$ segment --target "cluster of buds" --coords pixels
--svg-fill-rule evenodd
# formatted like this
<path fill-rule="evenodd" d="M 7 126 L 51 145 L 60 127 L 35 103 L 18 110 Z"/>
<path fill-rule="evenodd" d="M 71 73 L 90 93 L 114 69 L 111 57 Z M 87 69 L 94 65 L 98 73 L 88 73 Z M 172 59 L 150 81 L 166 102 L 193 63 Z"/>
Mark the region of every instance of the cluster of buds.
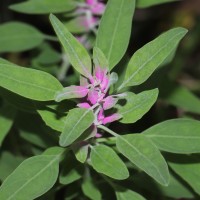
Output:
<path fill-rule="evenodd" d="M 119 113 L 106 114 L 106 111 L 109 110 L 115 106 L 119 99 L 124 98 L 125 94 L 124 93 L 120 94 L 113 95 L 109 95 L 109 87 L 117 81 L 117 75 L 113 72 L 111 75 L 108 70 L 104 68 L 102 68 L 98 66 L 99 67 L 95 67 L 94 72 L 89 78 L 81 77 L 80 86 L 72 86 L 66 87 L 62 93 L 58 94 L 56 100 L 56 101 L 60 101 L 64 99 L 79 98 L 80 98 L 80 102 L 76 105 L 80 108 L 92 109 L 95 116 L 94 124 L 95 128 L 102 124 L 104 125 L 120 119 L 122 117 Z M 96 138 L 100 136 L 100 134 L 96 134 Z"/>

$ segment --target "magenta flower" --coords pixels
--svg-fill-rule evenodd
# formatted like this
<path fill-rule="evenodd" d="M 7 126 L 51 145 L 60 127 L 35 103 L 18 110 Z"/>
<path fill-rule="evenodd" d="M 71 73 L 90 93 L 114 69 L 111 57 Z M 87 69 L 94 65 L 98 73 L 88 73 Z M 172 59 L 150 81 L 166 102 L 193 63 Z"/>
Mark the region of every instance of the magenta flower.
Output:
<path fill-rule="evenodd" d="M 102 69 L 100 66 L 96 67 L 93 74 L 89 78 L 81 77 L 81 85 L 79 86 L 71 86 L 67 87 L 63 90 L 57 94 L 56 99 L 58 102 L 65 99 L 80 98 L 80 102 L 76 106 L 80 108 L 92 109 L 94 113 L 95 117 L 94 123 L 93 123 L 97 128 L 97 126 L 102 124 L 104 125 L 115 121 L 120 119 L 122 117 L 121 115 L 117 113 L 108 114 L 107 115 L 105 111 L 112 109 L 116 104 L 121 97 L 122 99 L 125 95 L 126 94 L 109 95 L 109 87 L 113 84 L 112 81 L 112 75 L 114 74 L 110 74 L 107 69 Z M 101 135 L 102 134 L 96 132 L 96 137 L 100 137 Z"/>

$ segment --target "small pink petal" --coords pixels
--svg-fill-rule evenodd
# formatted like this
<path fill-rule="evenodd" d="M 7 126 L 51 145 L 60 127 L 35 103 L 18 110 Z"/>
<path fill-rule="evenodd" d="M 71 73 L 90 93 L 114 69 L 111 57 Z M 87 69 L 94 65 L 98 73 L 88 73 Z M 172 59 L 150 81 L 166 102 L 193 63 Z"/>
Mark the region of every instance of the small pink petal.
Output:
<path fill-rule="evenodd" d="M 116 102 L 117 104 L 118 99 L 111 96 L 109 96 L 104 99 L 103 108 L 105 110 L 107 110 L 113 107 L 114 105 L 115 107 Z"/>
<path fill-rule="evenodd" d="M 113 114 L 113 115 L 106 117 L 103 119 L 103 123 L 104 125 L 108 123 L 110 123 L 114 121 L 119 120 L 122 116 L 119 114 Z"/>
<path fill-rule="evenodd" d="M 101 83 L 103 81 L 104 75 L 105 73 L 103 69 L 100 69 L 102 68 L 98 66 L 98 67 L 95 68 L 95 76 Z"/>
<path fill-rule="evenodd" d="M 102 83 L 100 84 L 101 88 L 102 92 L 103 91 L 108 87 L 109 81 L 108 77 L 105 75 L 104 76 Z"/>
<path fill-rule="evenodd" d="M 89 5 L 95 5 L 97 2 L 97 0 L 86 0 L 86 3 Z"/>
<path fill-rule="evenodd" d="M 82 26 L 86 27 L 87 29 L 91 29 L 96 26 L 97 22 L 97 18 L 93 16 L 92 16 L 89 18 L 85 17 L 82 22 L 81 21 Z"/>
<path fill-rule="evenodd" d="M 95 137 L 98 138 L 102 137 L 102 134 L 98 133 L 96 133 Z"/>
<path fill-rule="evenodd" d="M 102 109 L 101 108 L 98 114 L 98 121 L 102 121 L 103 120 L 105 116 L 104 115 L 104 110 Z"/>
<path fill-rule="evenodd" d="M 98 91 L 97 91 L 93 89 L 89 91 L 88 94 L 88 99 L 93 105 L 97 103 L 98 99 Z"/>
<path fill-rule="evenodd" d="M 92 7 L 91 10 L 93 14 L 98 15 L 102 15 L 104 13 L 105 9 L 105 5 L 102 3 L 98 3 Z"/>
<path fill-rule="evenodd" d="M 83 108 L 87 108 L 87 109 L 91 107 L 88 103 L 84 102 L 86 103 L 81 103 L 77 104 L 78 107 Z"/>

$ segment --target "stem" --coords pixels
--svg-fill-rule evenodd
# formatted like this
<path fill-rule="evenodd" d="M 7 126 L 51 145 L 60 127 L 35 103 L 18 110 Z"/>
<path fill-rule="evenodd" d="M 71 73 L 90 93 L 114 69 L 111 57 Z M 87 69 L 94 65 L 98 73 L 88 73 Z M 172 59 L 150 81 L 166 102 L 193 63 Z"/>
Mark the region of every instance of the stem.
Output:
<path fill-rule="evenodd" d="M 66 56 L 64 52 L 62 55 L 62 64 L 60 69 L 57 74 L 57 78 L 61 81 L 63 81 L 70 66 L 70 64 L 67 57 Z"/>
<path fill-rule="evenodd" d="M 107 138 L 99 138 L 95 140 L 98 142 L 115 142 L 116 138 L 117 137 L 109 137 Z"/>
<path fill-rule="evenodd" d="M 106 127 L 102 125 L 98 125 L 98 129 L 99 128 L 107 132 L 116 137 L 120 136 L 119 135 L 113 131 Z"/>
<path fill-rule="evenodd" d="M 54 36 L 48 35 L 44 35 L 45 39 L 56 42 L 59 42 L 58 38 Z"/>

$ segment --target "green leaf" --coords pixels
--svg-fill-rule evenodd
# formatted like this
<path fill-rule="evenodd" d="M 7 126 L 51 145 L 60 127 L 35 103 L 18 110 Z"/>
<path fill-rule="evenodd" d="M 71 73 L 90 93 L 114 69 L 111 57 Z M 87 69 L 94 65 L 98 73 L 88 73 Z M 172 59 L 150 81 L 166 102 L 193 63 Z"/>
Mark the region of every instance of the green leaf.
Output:
<path fill-rule="evenodd" d="M 8 7 L 12 10 L 23 13 L 30 14 L 40 14 L 57 13 L 65 12 L 75 9 L 76 5 L 76 3 L 72 0 L 55 0 L 27 0 L 27 1 L 19 3 L 13 4 L 10 6 Z"/>
<path fill-rule="evenodd" d="M 134 164 L 139 168 L 143 170 L 150 176 L 156 180 L 159 183 L 163 185 L 167 186 L 169 182 L 169 176 L 168 167 L 164 159 L 159 151 L 148 138 L 143 135 L 139 134 L 130 134 L 132 135 L 118 136 L 117 139 L 116 144 L 118 150 Z"/>
<path fill-rule="evenodd" d="M 94 115 L 92 111 L 93 110 L 81 108 L 76 108 L 71 110 L 70 109 L 69 113 L 66 118 L 64 128 L 61 134 L 59 142 L 60 146 L 66 147 L 67 146 L 74 142 L 75 140 L 79 138 L 86 129 L 90 127 L 94 120 Z"/>
<path fill-rule="evenodd" d="M 123 188 L 120 187 L 120 190 L 116 190 L 115 192 L 117 199 L 118 200 L 144 200 L 146 199 L 137 193 L 131 190 Z"/>
<path fill-rule="evenodd" d="M 89 146 L 89 144 L 85 142 L 82 141 L 82 142 L 72 145 L 72 149 L 75 155 L 77 160 L 82 163 L 84 163 L 86 160 L 88 156 Z"/>
<path fill-rule="evenodd" d="M 93 61 L 96 67 L 101 67 L 103 69 L 108 69 L 109 65 L 108 61 L 105 56 L 103 52 L 97 47 L 94 47 L 93 52 Z"/>
<path fill-rule="evenodd" d="M 109 0 L 104 14 L 101 20 L 97 35 L 96 44 L 97 47 L 102 50 L 109 62 L 109 68 L 112 69 L 121 59 L 125 53 L 127 49 L 128 46 L 131 33 L 132 20 L 134 11 L 135 9 L 135 0 Z"/>
<path fill-rule="evenodd" d="M 60 62 L 61 60 L 61 56 L 59 52 L 58 52 L 54 49 L 47 43 L 43 43 L 42 46 L 41 44 L 39 49 L 38 47 L 39 52 L 33 60 L 32 58 L 32 63 L 41 64 L 39 65 L 47 66 L 47 64 L 49 69 L 49 65 L 53 65 Z"/>
<path fill-rule="evenodd" d="M 16 109 L 11 106 L 12 105 L 6 104 L 4 103 L 2 107 L 0 109 L 0 126 L 1 124 L 0 133 L 0 148 L 1 146 L 3 141 L 13 124 L 16 113 Z"/>
<path fill-rule="evenodd" d="M 63 166 L 62 166 L 59 178 L 59 182 L 64 185 L 67 185 L 72 183 L 82 178 L 84 171 L 84 167 L 80 163 L 76 161 L 74 157 L 69 154 L 68 155 L 66 159 L 63 163 Z"/>
<path fill-rule="evenodd" d="M 89 55 L 86 50 L 82 45 L 67 29 L 52 13 L 50 16 L 50 20 L 55 31 L 60 41 L 64 48 L 71 63 L 76 70 L 83 75 L 87 77 L 91 77 L 91 69 L 92 65 L 91 64 L 91 60 Z"/>
<path fill-rule="evenodd" d="M 137 2 L 136 6 L 139 8 L 146 8 L 147 7 L 156 5 L 170 2 L 181 1 L 179 0 L 137 0 Z"/>
<path fill-rule="evenodd" d="M 95 185 L 90 177 L 86 177 L 88 178 L 85 178 L 81 186 L 83 192 L 85 196 L 89 197 L 89 199 L 94 200 L 101 200 L 102 198 L 101 194 L 98 188 L 99 187 L 95 187 L 97 186 Z"/>
<path fill-rule="evenodd" d="M 169 165 L 172 169 L 177 174 L 191 186 L 194 191 L 200 195 L 200 181 L 199 183 L 200 177 L 200 159 L 199 155 L 183 155 L 175 156 L 170 155 L 170 159 L 169 157 L 168 162 Z"/>
<path fill-rule="evenodd" d="M 180 28 L 175 28 L 168 31 L 164 33 L 152 41 L 147 44 L 137 51 L 135 53 L 132 57 L 128 65 L 124 81 L 120 87 L 119 86 L 119 90 L 123 88 L 124 87 L 131 86 L 135 86 L 140 84 L 147 80 L 149 77 L 153 72 L 174 50 L 177 46 L 179 42 L 187 32 L 187 30 L 183 28 L 179 27 Z"/>
<path fill-rule="evenodd" d="M 36 104 L 37 111 L 46 125 L 59 132 L 62 132 L 64 128 L 65 121 L 67 114 L 67 112 L 72 105 L 69 105 L 72 103 L 68 101 L 68 102 L 64 102 L 60 104 L 52 104 L 43 106 L 39 105 Z M 65 104 L 67 103 L 67 105 Z"/>
<path fill-rule="evenodd" d="M 34 104 L 32 100 L 28 99 L 7 90 L 1 87 L 0 88 L 0 96 L 7 102 L 12 105 L 15 109 L 20 110 L 25 112 L 34 113 L 36 112 L 36 109 Z"/>
<path fill-rule="evenodd" d="M 0 58 L 0 86 L 24 97 L 35 100 L 42 101 L 54 100 L 55 96 L 55 94 L 57 91 L 62 89 L 62 86 L 58 80 L 51 75 L 45 72 L 28 68 L 18 66 Z"/>
<path fill-rule="evenodd" d="M 65 120 L 66 116 L 62 116 L 62 115 L 56 112 L 56 111 L 46 107 L 46 109 L 38 109 L 37 111 L 47 126 L 48 126 L 54 130 L 59 131 L 57 132 L 62 132 L 64 128 Z"/>
<path fill-rule="evenodd" d="M 191 112 L 195 113 L 200 114 L 200 99 L 191 92 L 191 91 L 184 87 L 179 85 L 180 86 L 170 85 L 170 87 L 172 90 L 165 98 L 164 96 L 164 100 L 168 102 L 168 103 L 178 107 L 184 110 L 184 111 Z"/>
<path fill-rule="evenodd" d="M 118 156 L 113 149 L 107 146 L 103 145 L 97 145 L 99 146 L 92 147 L 91 152 L 90 159 L 91 157 L 91 163 L 94 169 L 98 172 L 106 175 L 110 177 L 118 180 L 122 180 L 127 178 L 129 177 L 129 173 L 127 169 L 125 164 L 123 162 Z"/>
<path fill-rule="evenodd" d="M 66 22 L 64 22 L 64 24 L 67 28 L 69 31 L 70 32 L 74 34 L 82 34 L 91 30 L 89 29 L 91 28 L 84 26 L 85 21 L 87 20 L 86 17 L 87 16 L 80 15 L 82 16 L 77 16 L 71 19 Z"/>
<path fill-rule="evenodd" d="M 125 123 L 133 123 L 142 118 L 143 115 L 148 112 L 153 105 L 157 99 L 158 95 L 158 89 L 152 89 L 154 90 L 145 91 L 141 93 L 137 94 L 135 94 L 131 92 L 126 92 L 127 96 L 125 96 L 126 102 L 126 104 L 122 106 L 123 105 L 118 104 L 114 107 L 117 108 L 119 115 L 120 113 L 123 117 L 120 121 L 120 122 Z"/>
<path fill-rule="evenodd" d="M 47 127 L 43 124 L 41 119 L 39 119 L 37 115 L 23 112 L 18 112 L 18 115 L 16 116 L 15 125 L 19 131 L 19 134 L 21 138 L 22 138 L 31 144 L 33 144 L 34 147 L 38 147 L 41 149 L 45 149 L 49 147 L 57 145 L 58 138 L 58 134 L 57 134 L 49 128 Z M 37 127 L 36 125 L 37 123 Z"/>
<path fill-rule="evenodd" d="M 21 163 L 15 170 L 3 183 L 0 188 L 0 199 L 13 200 L 21 200 L 34 199 L 40 196 L 49 190 L 55 183 L 58 175 L 59 169 L 59 164 L 60 154 L 56 155 L 44 155 L 36 156 L 29 158 Z"/>
<path fill-rule="evenodd" d="M 42 43 L 44 39 L 44 35 L 34 27 L 28 24 L 27 24 L 20 22 L 8 22 L 1 25 L 0 26 L 0 53 L 3 52 L 17 52 L 22 51 L 29 50 L 38 46 Z"/>
<path fill-rule="evenodd" d="M 166 187 L 167 186 L 163 186 L 157 185 L 157 186 L 163 195 L 166 196 L 176 199 L 181 199 L 182 197 L 190 199 L 192 199 L 194 198 L 194 194 L 190 191 L 191 189 L 187 187 L 187 185 L 183 183 L 183 182 L 179 180 L 180 178 L 178 179 L 171 175 L 170 178 L 170 182 L 168 186 Z"/>
<path fill-rule="evenodd" d="M 1 162 L 0 167 L 0 180 L 3 181 L 6 179 L 9 174 L 11 174 L 12 170 L 13 172 L 14 170 L 24 159 L 24 158 L 14 155 L 6 151 L 3 151 L 2 153 L 1 151 L 0 164 Z"/>
<path fill-rule="evenodd" d="M 151 139 L 154 144 L 161 150 L 174 153 L 181 153 L 185 154 L 190 153 L 200 153 L 200 136 L 199 132 L 200 128 L 200 122 L 195 120 L 189 119 L 171 119 L 173 120 L 168 120 L 160 123 L 150 128 L 143 132 L 149 139 Z"/>

